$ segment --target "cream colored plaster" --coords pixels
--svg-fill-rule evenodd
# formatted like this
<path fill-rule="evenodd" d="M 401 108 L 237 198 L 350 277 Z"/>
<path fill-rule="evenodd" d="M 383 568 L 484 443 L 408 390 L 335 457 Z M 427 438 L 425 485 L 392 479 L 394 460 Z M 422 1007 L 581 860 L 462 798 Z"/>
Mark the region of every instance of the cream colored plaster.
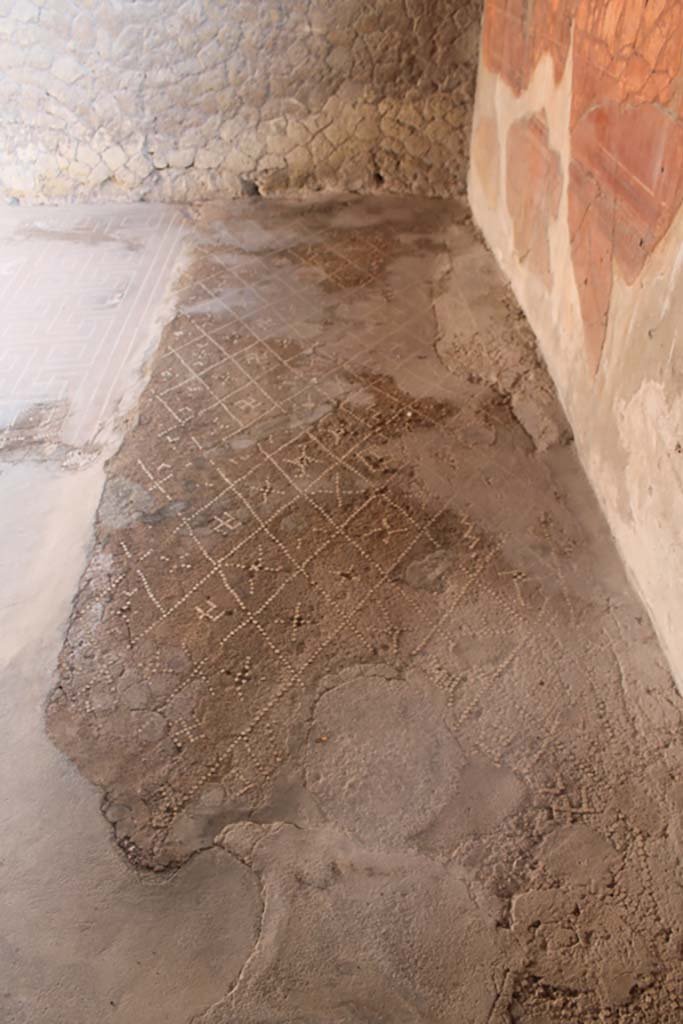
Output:
<path fill-rule="evenodd" d="M 653 618 L 680 685 L 683 678 L 683 543 L 683 344 L 681 325 L 683 321 L 683 214 L 682 210 L 639 276 L 629 287 L 615 271 L 607 337 L 597 381 L 601 396 L 596 409 L 596 436 L 602 442 L 596 449 L 594 473 L 609 479 L 620 500 L 610 517 L 619 546 Z"/>
<path fill-rule="evenodd" d="M 475 217 L 508 277 L 535 330 L 552 331 L 554 345 L 543 353 L 553 372 L 560 372 L 562 361 L 572 358 L 573 346 L 568 344 L 567 329 L 582 331 L 579 301 L 574 282 L 569 251 L 568 210 L 569 146 L 569 122 L 571 99 L 571 57 L 559 83 L 555 82 L 553 61 L 546 55 L 538 64 L 527 90 L 518 97 L 501 78 L 492 74 L 480 63 L 474 118 L 475 131 L 482 108 L 496 119 L 501 152 L 499 192 L 500 200 L 495 210 L 489 206 L 475 176 L 470 171 L 469 186 L 470 199 Z M 514 228 L 505 200 L 507 173 L 507 134 L 514 121 L 545 111 L 548 124 L 549 146 L 559 154 L 562 173 L 562 187 L 558 218 L 548 228 L 554 285 L 550 294 L 539 277 L 520 260 L 514 250 Z"/>
<path fill-rule="evenodd" d="M 607 335 L 598 374 L 592 376 L 585 356 L 584 331 L 572 262 L 568 221 L 569 135 L 573 60 L 570 50 L 562 80 L 555 82 L 552 60 L 547 55 L 538 63 L 528 89 L 518 97 L 501 78 L 488 71 L 480 60 L 473 128 L 475 137 L 480 118 L 496 118 L 501 157 L 497 205 L 492 205 L 473 161 L 469 173 L 469 196 L 473 213 L 530 322 L 573 429 L 579 453 L 617 541 L 628 570 L 649 611 L 679 684 L 683 688 L 683 548 L 680 525 L 683 521 L 683 453 L 676 447 L 683 444 L 683 350 L 680 325 L 683 321 L 683 212 L 631 287 L 625 284 L 615 268 Z M 547 115 L 550 147 L 559 152 L 562 170 L 562 189 L 558 219 L 548 225 L 553 283 L 551 291 L 515 253 L 513 225 L 505 203 L 508 130 L 516 120 L 544 110 Z"/>

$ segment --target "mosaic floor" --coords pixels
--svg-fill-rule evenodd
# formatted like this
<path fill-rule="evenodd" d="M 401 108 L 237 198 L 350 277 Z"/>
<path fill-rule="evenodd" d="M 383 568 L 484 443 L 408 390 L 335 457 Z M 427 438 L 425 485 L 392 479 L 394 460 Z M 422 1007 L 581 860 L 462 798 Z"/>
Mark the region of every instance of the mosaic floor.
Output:
<path fill-rule="evenodd" d="M 681 886 L 681 707 L 642 609 L 631 594 L 518 311 L 459 207 L 447 203 L 334 198 L 307 204 L 252 200 L 194 210 L 193 257 L 178 285 L 176 311 L 164 330 L 134 422 L 109 464 L 90 557 L 75 600 L 46 717 L 50 738 L 102 792 L 102 807 L 122 856 L 135 868 L 182 873 L 201 851 L 224 850 L 259 881 L 260 921 L 250 954 L 222 999 L 198 1018 L 201 1024 L 415 1022 L 456 1021 L 460 1024 L 674 1024 L 683 1018 L 683 890 Z M 457 311 L 446 326 L 439 313 L 445 303 Z"/>
<path fill-rule="evenodd" d="M 135 349 L 146 342 L 151 316 L 164 292 L 179 252 L 183 223 L 180 213 L 170 206 L 142 205 L 93 208 L 0 208 L 0 444 L 42 444 L 59 438 L 71 444 L 91 440 L 114 413 L 112 398 L 121 369 Z"/>

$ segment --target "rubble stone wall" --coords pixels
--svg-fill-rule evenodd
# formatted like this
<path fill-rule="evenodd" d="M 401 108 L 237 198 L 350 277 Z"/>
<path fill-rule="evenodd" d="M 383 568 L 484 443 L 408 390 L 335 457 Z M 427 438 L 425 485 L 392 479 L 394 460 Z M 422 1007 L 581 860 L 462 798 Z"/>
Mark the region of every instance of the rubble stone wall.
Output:
<path fill-rule="evenodd" d="M 480 0 L 279 0 L 69 0 L 0 0 L 0 187 L 6 201 L 37 201 L 146 198 L 185 201 L 217 193 L 235 194 L 328 188 L 450 195 L 464 192 L 478 44 Z"/>

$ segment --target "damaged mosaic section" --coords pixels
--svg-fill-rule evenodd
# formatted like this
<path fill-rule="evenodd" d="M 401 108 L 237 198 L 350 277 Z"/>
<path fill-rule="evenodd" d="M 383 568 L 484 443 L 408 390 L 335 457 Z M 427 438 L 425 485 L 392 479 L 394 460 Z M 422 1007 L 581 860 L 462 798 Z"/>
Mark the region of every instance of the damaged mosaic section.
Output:
<path fill-rule="evenodd" d="M 517 309 L 461 209 L 452 203 L 335 199 L 311 205 L 280 202 L 209 205 L 196 213 L 193 263 L 180 284 L 176 316 L 165 330 L 134 424 L 108 468 L 91 557 L 76 598 L 46 719 L 53 740 L 103 792 L 103 809 L 129 862 L 158 871 L 181 865 L 199 850 L 217 845 L 248 866 L 260 880 L 264 910 L 258 939 L 233 989 L 201 1018 L 206 1024 L 318 1018 L 356 1000 L 344 1020 L 357 1022 L 387 1004 L 400 1021 L 464 1021 L 677 1023 L 683 1006 L 680 951 L 683 904 L 675 884 L 683 838 L 668 827 L 679 797 L 671 782 L 683 764 L 679 709 L 649 626 L 629 590 L 548 391 L 532 417 L 524 401 L 544 379 Z M 360 948 L 373 971 L 353 967 Z"/>

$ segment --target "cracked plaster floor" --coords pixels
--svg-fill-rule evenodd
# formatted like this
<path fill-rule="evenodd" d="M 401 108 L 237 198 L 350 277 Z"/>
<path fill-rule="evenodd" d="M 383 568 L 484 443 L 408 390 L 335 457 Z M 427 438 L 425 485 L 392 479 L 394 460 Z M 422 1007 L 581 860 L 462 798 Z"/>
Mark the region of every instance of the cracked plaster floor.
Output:
<path fill-rule="evenodd" d="M 2 832 L 2 1015 L 8 1021 L 236 1024 L 407 1024 L 446 1021 L 456 1024 L 673 1024 L 683 1019 L 681 708 L 646 616 L 629 588 L 523 320 L 459 205 L 440 201 L 325 198 L 313 202 L 245 201 L 180 210 L 149 206 L 4 213 L 0 267 L 7 283 L 2 340 L 5 410 L 1 473 L 3 597 Z M 168 294 L 181 243 L 185 258 Z"/>

